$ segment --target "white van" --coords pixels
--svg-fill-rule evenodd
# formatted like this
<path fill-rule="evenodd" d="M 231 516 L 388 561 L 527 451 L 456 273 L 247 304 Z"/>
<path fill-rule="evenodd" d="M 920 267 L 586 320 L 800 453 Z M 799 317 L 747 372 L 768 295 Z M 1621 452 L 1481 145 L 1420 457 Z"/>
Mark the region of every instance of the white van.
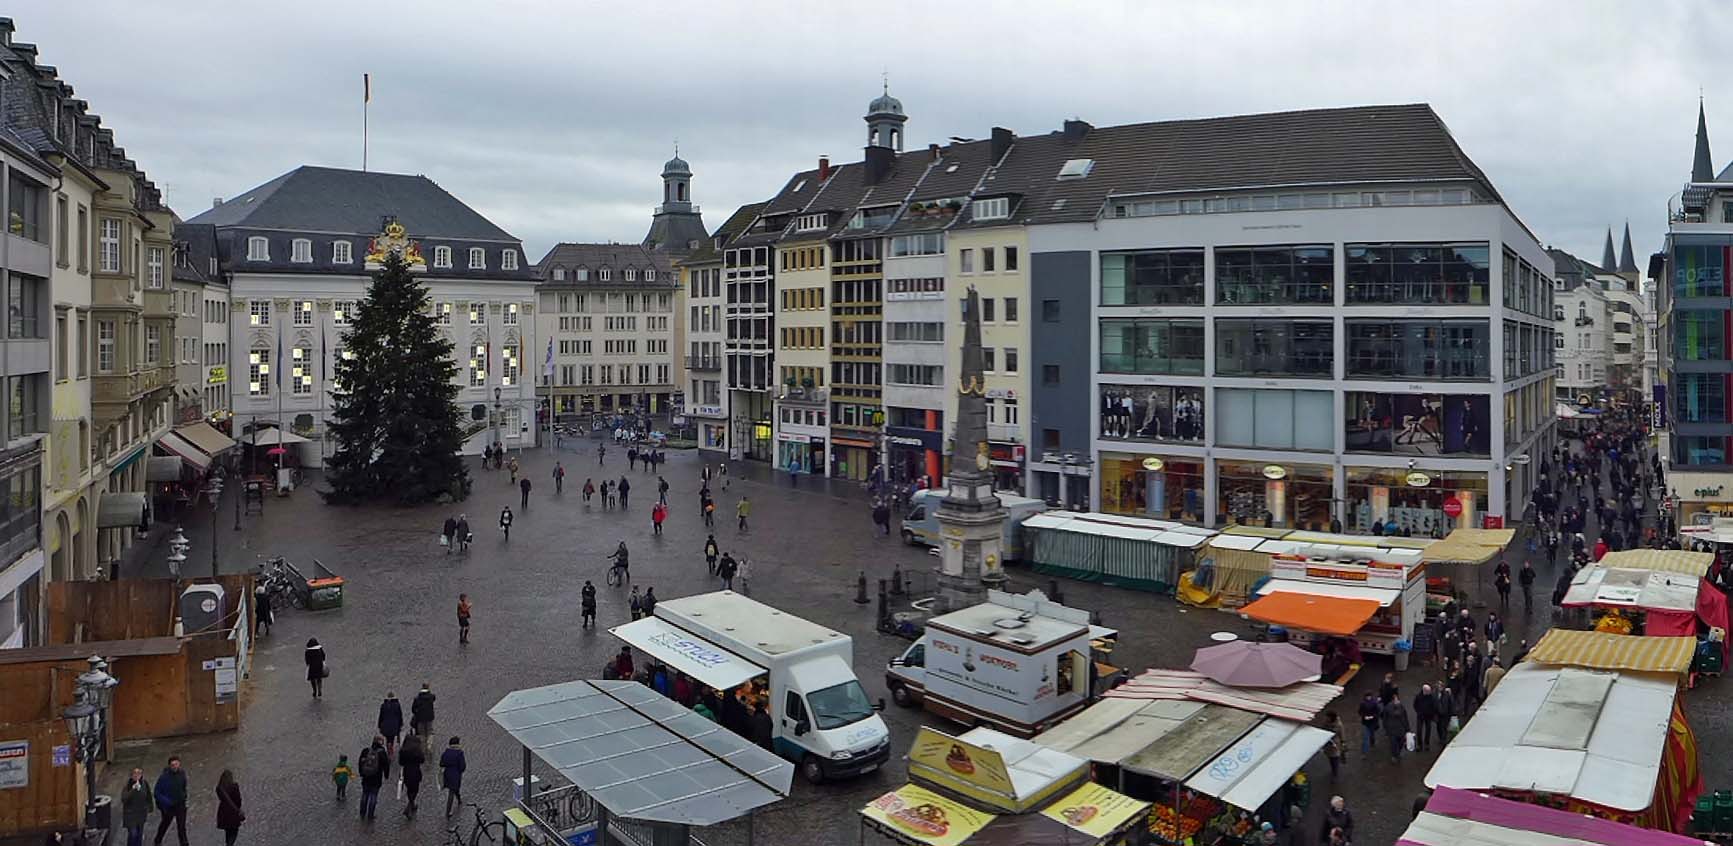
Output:
<path fill-rule="evenodd" d="M 947 491 L 943 487 L 914 492 L 901 524 L 901 536 L 905 544 L 919 544 L 937 548 L 939 541 L 939 527 L 936 512 Z M 1021 522 L 1028 517 L 1043 512 L 1049 508 L 1044 501 L 1005 492 L 995 492 L 1007 514 L 1004 524 L 1001 548 L 1005 562 L 1022 560 Z"/>
<path fill-rule="evenodd" d="M 658 602 L 653 616 L 611 628 L 611 632 L 629 645 L 712 688 L 726 692 L 759 677 L 767 681 L 775 752 L 795 762 L 809 782 L 848 777 L 875 770 L 889 758 L 889 730 L 878 712 L 884 703 L 870 703 L 852 668 L 852 641 L 848 636 L 727 590 Z"/>

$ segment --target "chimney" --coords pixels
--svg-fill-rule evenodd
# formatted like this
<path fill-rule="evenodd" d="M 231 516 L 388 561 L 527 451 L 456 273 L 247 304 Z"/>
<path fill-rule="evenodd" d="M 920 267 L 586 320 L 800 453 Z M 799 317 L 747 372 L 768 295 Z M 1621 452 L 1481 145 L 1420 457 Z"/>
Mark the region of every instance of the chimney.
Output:
<path fill-rule="evenodd" d="M 1063 125 L 1063 137 L 1068 142 L 1076 142 L 1082 140 L 1093 128 L 1090 124 L 1079 119 L 1067 119 Z"/>
<path fill-rule="evenodd" d="M 212 201 L 212 208 L 214 209 L 223 205 L 225 199 L 221 197 L 215 197 Z"/>
<path fill-rule="evenodd" d="M 930 143 L 929 148 L 930 160 L 936 162 L 941 158 L 939 145 L 935 143 Z"/>
<path fill-rule="evenodd" d="M 11 45 L 13 34 L 15 30 L 15 25 L 12 17 L 0 17 L 0 45 Z"/>
<path fill-rule="evenodd" d="M 818 162 L 818 177 L 821 182 L 828 179 L 831 174 L 831 165 L 828 156 L 820 156 Z"/>
<path fill-rule="evenodd" d="M 992 164 L 996 164 L 1001 161 L 1015 140 L 1015 135 L 1011 130 L 1001 127 L 995 127 L 991 129 L 990 158 Z"/>
<path fill-rule="evenodd" d="M 865 168 L 865 185 L 878 185 L 890 173 L 894 165 L 896 153 L 892 148 L 874 145 L 866 147 L 864 164 Z"/>

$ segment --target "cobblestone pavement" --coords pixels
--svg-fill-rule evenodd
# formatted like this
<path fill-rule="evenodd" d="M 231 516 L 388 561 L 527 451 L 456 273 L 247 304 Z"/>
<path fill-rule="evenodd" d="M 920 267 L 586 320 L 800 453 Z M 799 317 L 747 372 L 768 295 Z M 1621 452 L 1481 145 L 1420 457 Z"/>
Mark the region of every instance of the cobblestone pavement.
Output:
<path fill-rule="evenodd" d="M 347 803 L 335 801 L 328 773 L 340 753 L 354 756 L 373 732 L 378 703 L 388 689 L 407 703 L 423 681 L 439 696 L 435 737 L 461 736 L 468 753 L 467 798 L 492 809 L 508 803 L 521 752 L 484 712 L 510 690 L 594 676 L 619 645 L 605 629 L 626 620 L 625 591 L 604 585 L 605 556 L 623 539 L 631 546 L 635 580 L 665 599 L 718 588 L 704 570 L 695 452 L 669 453 L 670 514 L 663 537 L 651 537 L 649 518 L 657 477 L 627 470 L 623 452 L 610 446 L 606 468 L 597 468 L 593 444 L 568 444 L 566 492 L 556 497 L 550 476 L 554 455 L 532 451 L 520 460 L 536 487 L 525 511 L 505 472 L 473 470 L 476 494 L 456 508 L 468 513 L 478 541 L 468 557 L 445 556 L 435 536 L 449 509 L 328 508 L 310 488 L 270 502 L 237 533 L 226 501 L 217 532 L 227 570 L 245 569 L 262 553 L 321 559 L 348 579 L 345 607 L 332 612 L 281 612 L 275 631 L 259 643 L 252 677 L 243 685 L 243 726 L 233 733 L 126 745 L 106 773 L 105 790 L 114 792 L 134 764 L 154 778 L 169 754 L 181 754 L 191 774 L 193 842 L 218 844 L 212 788 L 222 767 L 236 770 L 248 815 L 242 843 L 415 844 L 444 842 L 432 768 L 419 820 L 404 820 L 388 786 L 376 823 L 357 822 L 354 788 Z M 856 577 L 887 578 L 894 567 L 928 570 L 934 558 L 876 534 L 858 486 L 808 479 L 791 488 L 786 475 L 736 465 L 730 490 L 718 489 L 718 542 L 752 560 L 751 596 L 853 635 L 857 672 L 871 697 L 885 696 L 882 668 L 906 643 L 873 632 L 873 606 L 853 603 Z M 1237 616 L 1184 608 L 1169 598 L 1089 584 L 1061 582 L 1066 603 L 1095 610 L 1124 633 L 1115 660 L 1128 668 L 1183 667 L 1214 630 L 1251 631 Z M 906 768 L 896 755 L 883 770 L 846 783 L 812 787 L 796 779 L 794 797 L 756 815 L 756 842 L 774 844 L 857 843 L 857 808 L 905 780 Z M 1323 759 L 1313 760 L 1314 818 L 1330 793 L 1342 793 L 1358 818 L 1358 844 L 1391 844 L 1402 829 L 1432 754 L 1410 755 L 1397 765 L 1382 754 L 1361 758 L 1356 741 L 1339 785 L 1331 785 Z M 1689 695 L 1708 785 L 1728 786 L 1726 710 L 1715 686 Z M 579 492 L 586 477 L 632 477 L 632 508 L 625 512 L 583 508 Z M 323 699 L 310 698 L 300 652 L 309 636 L 325 643 L 332 671 Z M 1353 703 L 1389 669 L 1388 660 L 1374 657 L 1336 706 L 1352 729 Z M 599 631 L 578 629 L 577 591 L 587 577 L 600 589 Z M 925 714 L 890 706 L 886 714 L 896 746 L 903 750 Z M 454 606 L 461 591 L 475 602 L 472 644 L 458 645 Z M 208 560 L 209 520 L 186 527 L 194 542 L 189 568 Z M 700 835 L 716 846 L 746 842 L 745 826 L 733 823 Z M 1518 609 L 1512 637 L 1536 638 L 1546 623 L 1541 613 L 1526 621 Z M 750 532 L 735 531 L 733 507 L 741 495 L 753 498 Z M 1436 671 L 1416 666 L 1400 678 L 1406 699 Z M 494 527 L 502 505 L 519 512 L 509 544 Z M 1014 570 L 1015 590 L 1046 584 Z M 1541 563 L 1539 586 L 1551 586 L 1556 571 Z"/>

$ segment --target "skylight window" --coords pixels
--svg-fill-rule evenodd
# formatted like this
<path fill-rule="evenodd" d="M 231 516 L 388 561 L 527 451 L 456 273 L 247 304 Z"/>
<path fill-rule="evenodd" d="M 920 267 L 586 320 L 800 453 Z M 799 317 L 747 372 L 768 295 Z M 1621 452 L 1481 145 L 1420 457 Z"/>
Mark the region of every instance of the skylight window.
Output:
<path fill-rule="evenodd" d="M 946 169 L 946 173 L 954 173 L 959 169 L 960 165 L 959 163 L 951 163 Z"/>
<path fill-rule="evenodd" d="M 1066 161 L 1057 175 L 1058 180 L 1073 180 L 1086 178 L 1092 170 L 1094 163 L 1093 159 L 1072 159 Z"/>
<path fill-rule="evenodd" d="M 792 190 L 792 192 L 797 192 L 801 191 L 804 187 L 807 180 L 803 178 L 796 184 Z"/>

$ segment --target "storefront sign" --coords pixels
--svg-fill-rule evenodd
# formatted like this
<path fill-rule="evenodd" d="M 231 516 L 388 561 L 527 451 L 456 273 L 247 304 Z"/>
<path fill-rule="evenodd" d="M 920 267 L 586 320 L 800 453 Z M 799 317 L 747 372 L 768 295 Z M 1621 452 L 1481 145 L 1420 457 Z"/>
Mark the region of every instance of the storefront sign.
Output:
<path fill-rule="evenodd" d="M 1416 471 L 1406 475 L 1405 482 L 1409 487 L 1426 487 L 1430 485 L 1432 480 L 1428 474 Z"/>
<path fill-rule="evenodd" d="M 893 445 L 930 450 L 936 452 L 942 451 L 943 446 L 940 433 L 914 427 L 898 426 L 887 426 L 885 430 L 888 442 Z"/>
<path fill-rule="evenodd" d="M 1667 403 L 1667 386 L 1663 384 L 1655 384 L 1653 388 L 1653 400 L 1650 419 L 1651 427 L 1658 431 L 1667 425 L 1666 407 Z"/>
<path fill-rule="evenodd" d="M 1454 519 L 1460 517 L 1463 511 L 1463 507 L 1459 499 L 1452 497 L 1445 500 L 1442 505 L 1442 509 L 1446 515 Z"/>
<path fill-rule="evenodd" d="M 1693 491 L 1693 496 L 1699 499 L 1718 498 L 1723 496 L 1724 486 L 1719 486 L 1698 488 Z"/>
<path fill-rule="evenodd" d="M 719 418 L 724 416 L 723 408 L 719 405 L 696 405 L 691 408 L 693 414 L 697 416 L 706 417 Z"/>
<path fill-rule="evenodd" d="M 0 789 L 24 788 L 29 785 L 28 741 L 0 741 Z"/>
<path fill-rule="evenodd" d="M 208 369 L 207 384 L 225 384 L 227 380 L 226 370 L 226 366 L 215 366 Z"/>
<path fill-rule="evenodd" d="M 1147 457 L 1142 460 L 1142 467 L 1147 470 L 1152 471 L 1160 471 L 1164 467 L 1164 463 L 1159 457 Z"/>
<path fill-rule="evenodd" d="M 1483 519 L 1483 528 L 1490 529 L 1500 529 L 1504 528 L 1504 520 L 1503 516 L 1487 515 Z M 1455 500 L 1450 501 L 1455 502 Z"/>
<path fill-rule="evenodd" d="M 985 396 L 990 399 L 1005 399 L 1016 400 L 1018 397 L 1016 389 L 997 388 L 997 389 L 987 389 Z"/>
<path fill-rule="evenodd" d="M 1288 473 L 1285 467 L 1273 464 L 1264 466 L 1261 474 L 1266 478 L 1272 480 L 1279 480 L 1285 478 Z"/>

